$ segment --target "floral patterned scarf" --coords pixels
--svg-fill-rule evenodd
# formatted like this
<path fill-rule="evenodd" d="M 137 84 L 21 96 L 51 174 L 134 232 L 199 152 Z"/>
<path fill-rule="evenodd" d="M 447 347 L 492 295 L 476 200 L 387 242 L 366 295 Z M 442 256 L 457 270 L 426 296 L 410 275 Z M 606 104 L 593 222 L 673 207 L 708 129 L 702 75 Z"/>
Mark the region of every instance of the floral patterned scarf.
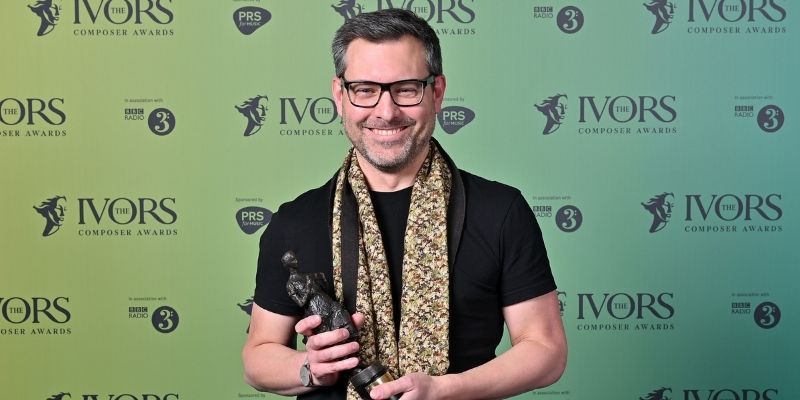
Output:
<path fill-rule="evenodd" d="M 399 377 L 412 372 L 423 372 L 430 375 L 443 375 L 449 366 L 449 279 L 447 214 L 451 188 L 451 172 L 436 143 L 432 140 L 429 153 L 414 182 L 404 241 L 402 289 L 399 340 L 395 337 L 394 314 L 388 264 L 379 227 L 364 175 L 357 162 L 354 148 L 350 150 L 338 174 L 334 195 L 332 219 L 333 266 L 334 285 L 337 298 L 344 299 L 343 258 L 347 257 L 343 249 L 350 239 L 354 251 L 353 260 L 357 258 L 356 309 L 365 315 L 365 322 L 359 333 L 360 358 L 363 363 L 378 362 L 387 367 L 393 376 Z M 348 399 L 359 399 L 351 386 L 348 390 Z M 350 233 L 344 228 L 349 220 L 354 227 Z M 358 238 L 348 238 L 349 233 Z M 357 215 L 351 215 L 357 208 Z"/>

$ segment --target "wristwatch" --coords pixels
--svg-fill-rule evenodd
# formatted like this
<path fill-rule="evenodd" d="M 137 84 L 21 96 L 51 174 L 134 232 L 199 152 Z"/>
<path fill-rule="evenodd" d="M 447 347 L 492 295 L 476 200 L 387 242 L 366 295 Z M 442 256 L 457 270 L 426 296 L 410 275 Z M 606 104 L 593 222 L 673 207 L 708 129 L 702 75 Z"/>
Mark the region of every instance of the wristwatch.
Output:
<path fill-rule="evenodd" d="M 304 363 L 300 369 L 300 380 L 303 386 L 308 387 L 314 387 L 312 376 L 310 369 L 310 365 L 307 358 Z"/>

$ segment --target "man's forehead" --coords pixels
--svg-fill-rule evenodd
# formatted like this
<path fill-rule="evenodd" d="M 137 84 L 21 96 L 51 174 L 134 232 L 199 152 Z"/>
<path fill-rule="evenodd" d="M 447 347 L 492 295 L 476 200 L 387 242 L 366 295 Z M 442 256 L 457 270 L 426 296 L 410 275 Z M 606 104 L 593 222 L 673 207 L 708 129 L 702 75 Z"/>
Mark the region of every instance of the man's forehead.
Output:
<path fill-rule="evenodd" d="M 394 67 L 401 68 L 410 66 L 415 67 L 427 67 L 424 44 L 418 39 L 408 34 L 399 38 L 381 41 L 372 41 L 361 38 L 356 39 L 348 44 L 345 54 L 345 66 L 346 70 L 355 69 L 370 68 L 381 66 L 381 69 Z"/>
<path fill-rule="evenodd" d="M 425 50 L 422 42 L 418 39 L 409 35 L 405 35 L 399 38 L 377 41 L 373 41 L 362 38 L 358 38 L 350 42 L 346 48 L 345 53 L 345 59 L 349 61 L 354 61 L 354 57 L 360 57 L 367 56 L 371 53 L 378 52 L 404 52 L 417 53 L 424 55 Z"/>

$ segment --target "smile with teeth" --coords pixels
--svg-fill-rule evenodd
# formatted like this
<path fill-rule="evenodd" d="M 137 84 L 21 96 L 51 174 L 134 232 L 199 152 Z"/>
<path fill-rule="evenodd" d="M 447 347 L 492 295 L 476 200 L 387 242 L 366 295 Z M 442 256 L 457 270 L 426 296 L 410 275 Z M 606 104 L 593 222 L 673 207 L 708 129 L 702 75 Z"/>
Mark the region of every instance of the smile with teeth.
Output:
<path fill-rule="evenodd" d="M 401 132 L 404 128 L 405 127 L 399 127 L 395 128 L 391 128 L 387 129 L 379 128 L 368 128 L 370 131 L 380 136 L 390 136 L 395 135 Z"/>

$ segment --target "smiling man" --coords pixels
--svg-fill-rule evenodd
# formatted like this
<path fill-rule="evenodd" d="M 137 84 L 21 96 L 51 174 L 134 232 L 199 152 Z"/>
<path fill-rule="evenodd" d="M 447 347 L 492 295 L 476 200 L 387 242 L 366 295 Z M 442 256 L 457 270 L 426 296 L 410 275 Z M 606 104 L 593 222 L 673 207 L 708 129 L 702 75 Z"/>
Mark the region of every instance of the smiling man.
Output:
<path fill-rule="evenodd" d="M 558 380 L 566 365 L 566 342 L 553 280 L 540 229 L 519 190 L 461 171 L 432 136 L 447 84 L 443 72 L 438 37 L 427 23 L 409 11 L 392 9 L 355 15 L 336 32 L 332 47 L 336 73 L 332 81 L 333 96 L 352 147 L 331 181 L 281 206 L 261 238 L 250 333 L 243 350 L 245 380 L 256 388 L 303 399 L 358 399 L 356 392 L 346 383 L 352 369 L 360 364 L 381 363 L 396 379 L 373 387 L 370 394 L 375 400 L 402 394 L 402 399 L 477 399 L 507 397 L 549 385 Z M 321 321 L 318 316 L 306 317 L 285 291 L 289 271 L 281 265 L 281 256 L 288 250 L 296 252 L 299 272 L 324 274 L 329 292 L 349 307 L 360 335 L 351 342 L 346 328 L 314 334 Z M 494 355 L 506 325 L 513 347 L 498 356 Z M 300 352 L 294 347 L 296 333 L 306 337 L 306 348 Z"/>

